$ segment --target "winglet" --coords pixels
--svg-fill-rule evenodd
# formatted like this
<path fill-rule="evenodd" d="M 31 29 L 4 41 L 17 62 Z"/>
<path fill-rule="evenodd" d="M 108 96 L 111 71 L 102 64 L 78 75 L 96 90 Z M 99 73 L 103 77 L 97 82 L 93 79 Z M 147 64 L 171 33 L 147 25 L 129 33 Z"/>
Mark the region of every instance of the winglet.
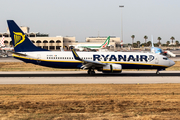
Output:
<path fill-rule="evenodd" d="M 74 57 L 76 60 L 82 60 L 75 51 L 74 49 L 71 49 Z"/>

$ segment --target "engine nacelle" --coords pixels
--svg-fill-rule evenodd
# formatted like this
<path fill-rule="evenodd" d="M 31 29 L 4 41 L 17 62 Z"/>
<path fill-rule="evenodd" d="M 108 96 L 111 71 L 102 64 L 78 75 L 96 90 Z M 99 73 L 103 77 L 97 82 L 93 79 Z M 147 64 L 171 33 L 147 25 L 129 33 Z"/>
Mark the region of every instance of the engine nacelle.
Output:
<path fill-rule="evenodd" d="M 108 73 L 112 73 L 121 72 L 122 70 L 122 66 L 118 64 L 109 64 L 105 66 L 103 66 L 102 71 L 106 73 L 107 72 Z"/>

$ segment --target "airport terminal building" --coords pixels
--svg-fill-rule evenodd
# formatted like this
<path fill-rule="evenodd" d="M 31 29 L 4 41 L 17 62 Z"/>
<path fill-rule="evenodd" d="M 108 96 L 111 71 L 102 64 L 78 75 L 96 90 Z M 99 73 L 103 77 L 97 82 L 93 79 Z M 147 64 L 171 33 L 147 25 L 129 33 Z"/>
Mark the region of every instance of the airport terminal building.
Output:
<path fill-rule="evenodd" d="M 43 34 L 39 32 L 35 33 L 33 32 L 29 32 L 30 27 L 21 27 L 22 30 L 36 46 L 49 50 L 58 51 L 60 51 L 62 47 L 65 50 L 70 50 L 70 47 L 72 47 L 79 44 L 100 44 L 104 43 L 104 42 L 108 36 L 102 36 L 104 37 L 97 36 L 87 37 L 85 42 L 79 42 L 75 40 L 75 37 L 68 37 L 70 36 L 62 37 L 64 36 L 49 37 L 49 34 Z M 110 42 L 109 44 L 111 49 L 116 49 L 120 47 L 120 39 L 119 37 L 111 36 L 110 38 Z M 4 42 L 5 45 L 8 46 L 12 46 L 12 42 L 10 36 L 9 30 L 6 31 L 8 32 L 0 33 L 0 38 L 5 37 Z"/>

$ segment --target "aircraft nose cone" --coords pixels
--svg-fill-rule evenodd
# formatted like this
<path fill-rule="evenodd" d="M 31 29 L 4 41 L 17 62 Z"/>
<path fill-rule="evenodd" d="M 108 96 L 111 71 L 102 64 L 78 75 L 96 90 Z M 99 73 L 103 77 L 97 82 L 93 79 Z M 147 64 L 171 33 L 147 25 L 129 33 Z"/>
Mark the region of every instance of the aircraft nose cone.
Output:
<path fill-rule="evenodd" d="M 176 63 L 174 61 L 170 60 L 170 66 L 172 66 Z"/>

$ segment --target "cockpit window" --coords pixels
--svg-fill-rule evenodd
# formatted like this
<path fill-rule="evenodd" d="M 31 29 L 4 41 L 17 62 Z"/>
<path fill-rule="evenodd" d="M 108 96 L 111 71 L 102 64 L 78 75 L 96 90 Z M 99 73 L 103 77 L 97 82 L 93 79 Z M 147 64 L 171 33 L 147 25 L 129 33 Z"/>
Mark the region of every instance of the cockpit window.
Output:
<path fill-rule="evenodd" d="M 167 57 L 163 57 L 164 60 L 168 60 L 168 58 Z"/>

